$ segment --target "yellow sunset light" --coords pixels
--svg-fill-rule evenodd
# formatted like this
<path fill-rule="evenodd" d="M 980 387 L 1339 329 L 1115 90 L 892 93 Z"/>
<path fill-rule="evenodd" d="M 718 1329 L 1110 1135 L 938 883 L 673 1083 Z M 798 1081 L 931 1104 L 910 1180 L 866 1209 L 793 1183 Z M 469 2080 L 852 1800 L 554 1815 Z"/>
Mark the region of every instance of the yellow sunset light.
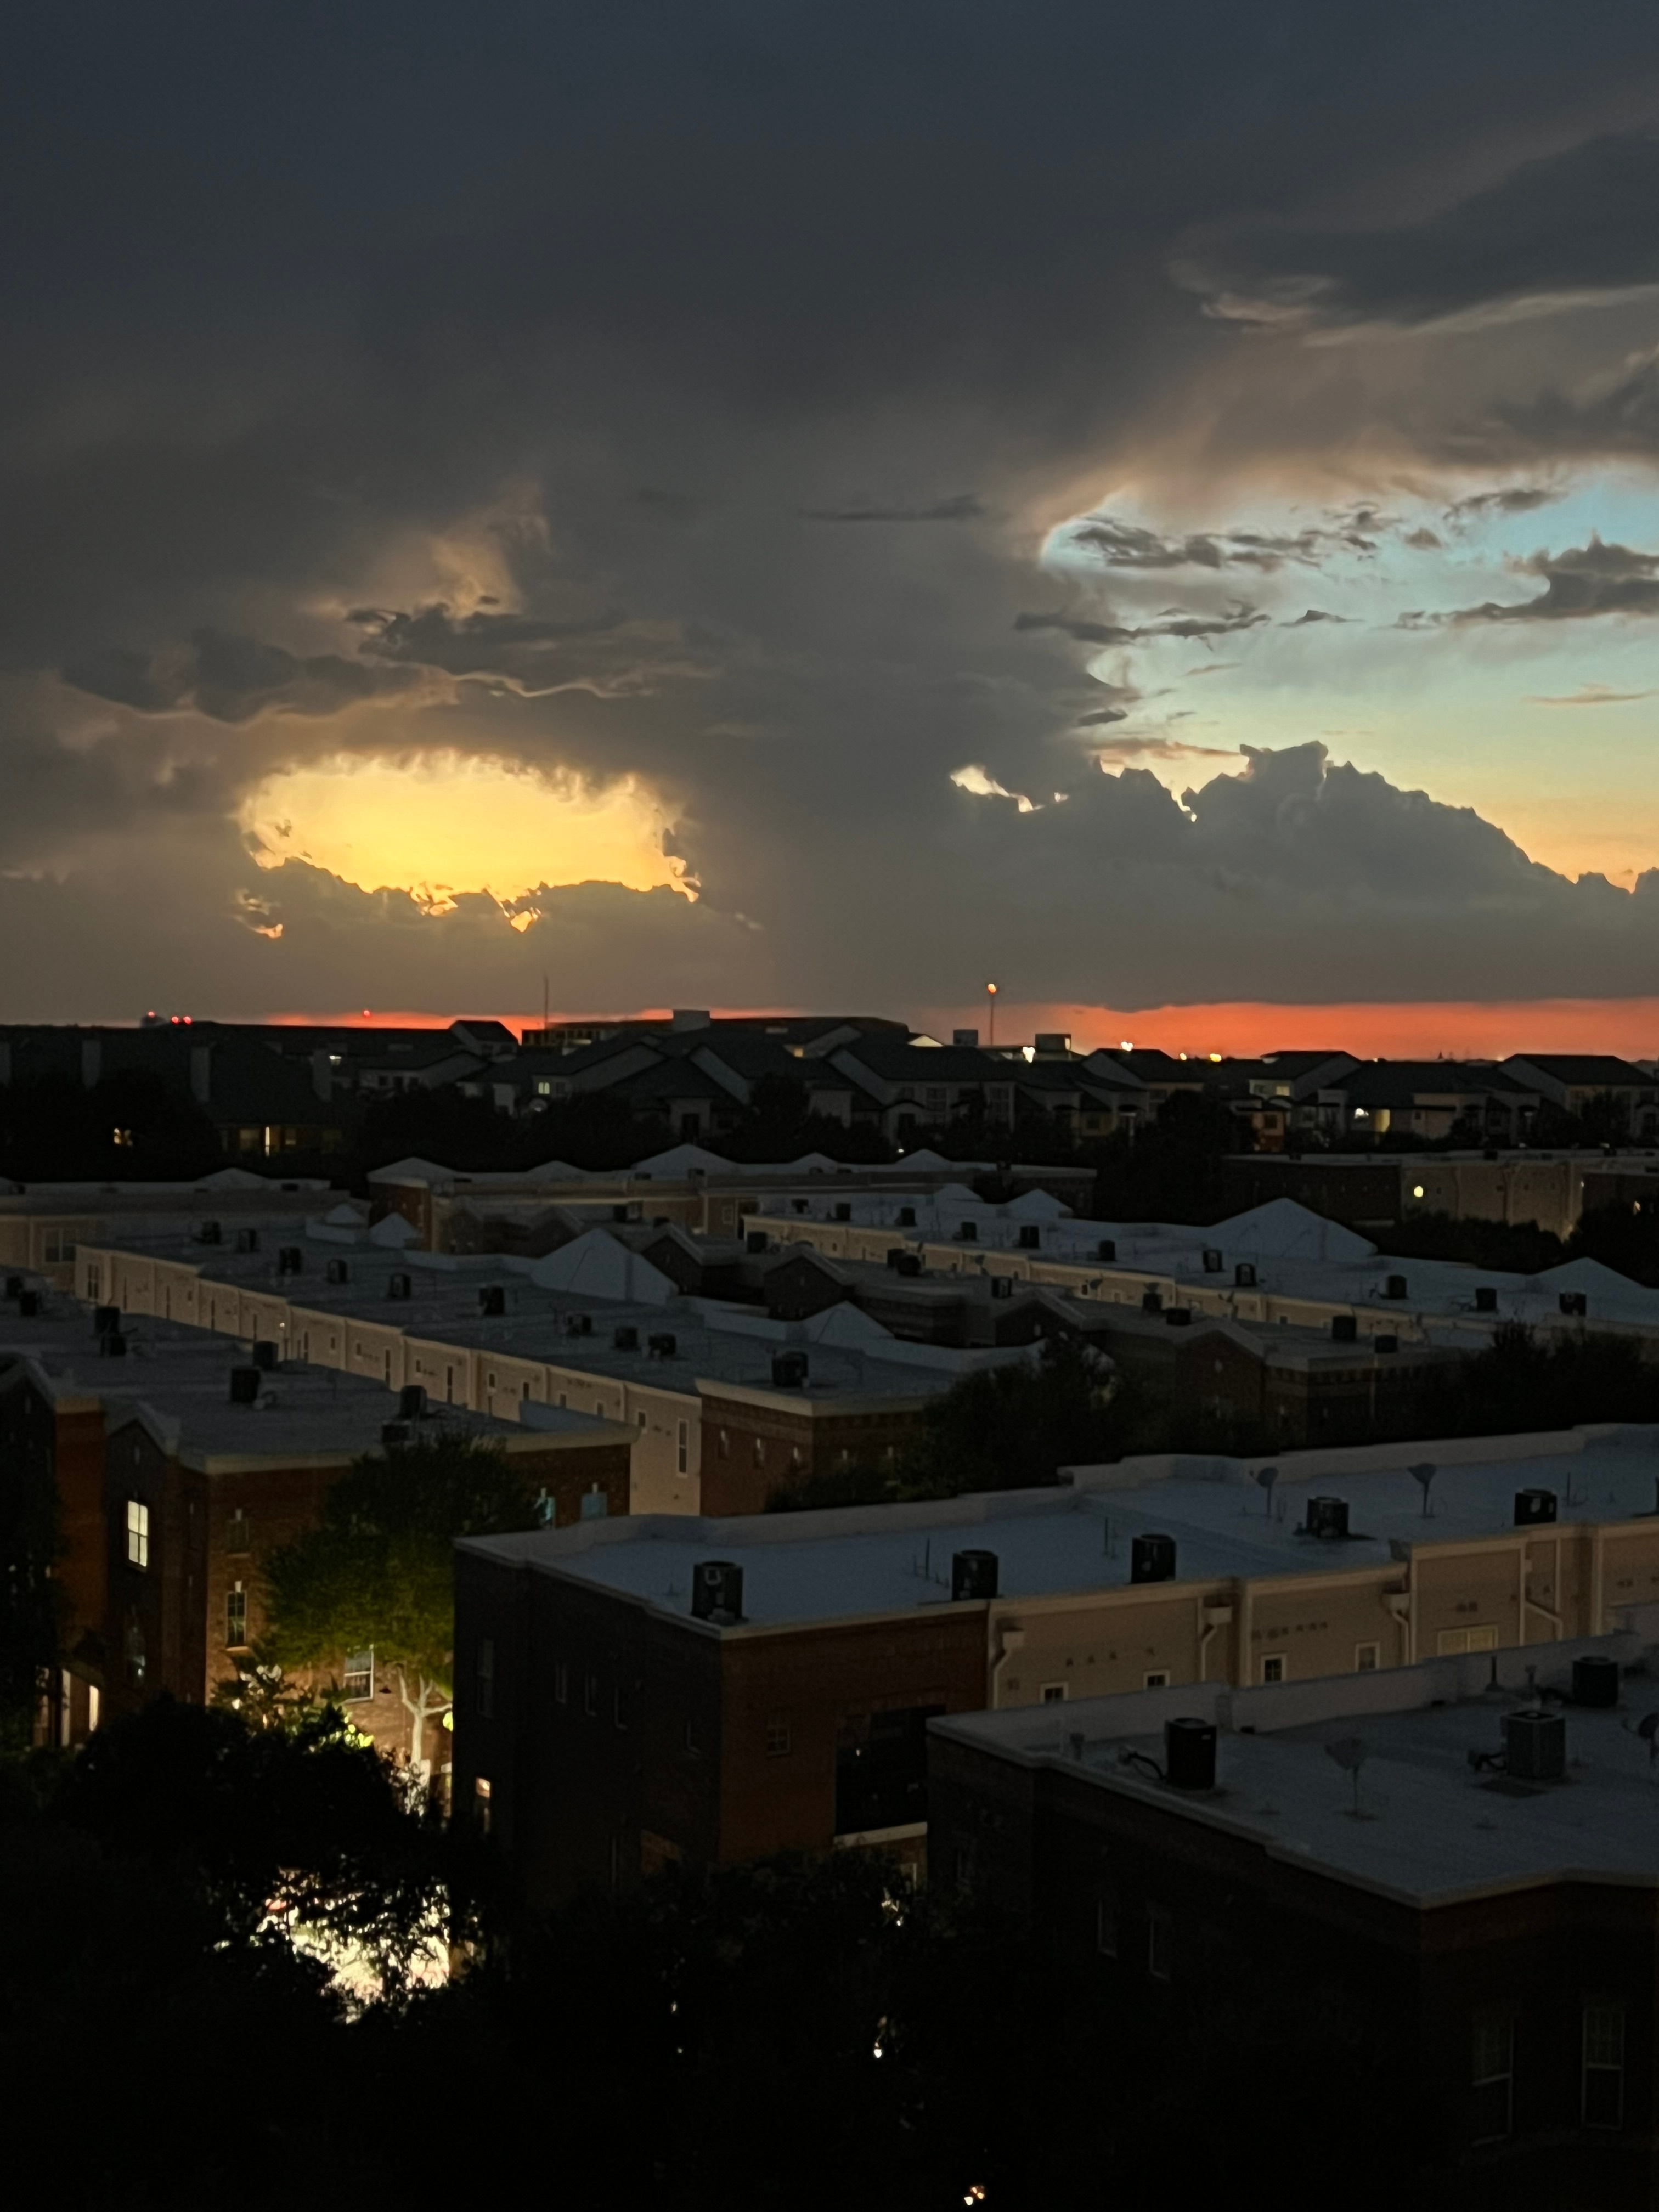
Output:
<path fill-rule="evenodd" d="M 444 911 L 461 893 L 486 891 L 505 902 L 538 888 L 598 881 L 642 890 L 665 885 L 693 896 L 681 866 L 662 851 L 665 818 L 649 796 L 630 779 L 599 790 L 556 782 L 502 760 L 443 753 L 413 761 L 342 758 L 278 772 L 258 787 L 242 810 L 240 823 L 258 865 L 274 869 L 291 860 L 308 862 L 365 890 L 406 889 L 433 911 Z"/>

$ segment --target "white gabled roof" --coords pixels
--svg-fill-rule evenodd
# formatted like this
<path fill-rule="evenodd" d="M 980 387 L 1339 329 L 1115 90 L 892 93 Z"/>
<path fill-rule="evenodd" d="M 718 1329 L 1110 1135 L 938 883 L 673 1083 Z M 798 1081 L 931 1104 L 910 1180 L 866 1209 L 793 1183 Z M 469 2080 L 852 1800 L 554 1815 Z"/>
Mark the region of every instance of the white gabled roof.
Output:
<path fill-rule="evenodd" d="M 538 1286 L 603 1301 L 665 1305 L 678 1296 L 678 1286 L 666 1275 L 602 1228 L 593 1228 L 533 1262 L 529 1271 L 530 1279 Z"/>
<path fill-rule="evenodd" d="M 368 1230 L 368 1237 L 370 1243 L 381 1248 L 401 1250 L 421 1243 L 421 1233 L 403 1214 L 394 1212 L 389 1213 Z"/>
<path fill-rule="evenodd" d="M 1069 1217 L 1071 1210 L 1048 1191 L 1037 1188 L 1028 1191 L 1008 1203 L 1001 1211 L 1007 1216 L 1025 1220 L 1054 1220 Z"/>
<path fill-rule="evenodd" d="M 406 1182 L 448 1183 L 455 1179 L 455 1170 L 416 1156 L 410 1156 L 369 1172 L 367 1179 L 371 1182 Z"/>
<path fill-rule="evenodd" d="M 636 1164 L 629 1172 L 654 1177 L 684 1178 L 695 1171 L 708 1173 L 730 1170 L 733 1164 L 723 1157 L 691 1143 L 678 1146 Z"/>
<path fill-rule="evenodd" d="M 1314 1212 L 1287 1198 L 1277 1198 L 1218 1224 L 1208 1232 L 1188 1231 L 1196 1239 L 1205 1237 L 1229 1255 L 1324 1261 L 1362 1260 L 1376 1255 L 1377 1248 L 1356 1232 Z"/>

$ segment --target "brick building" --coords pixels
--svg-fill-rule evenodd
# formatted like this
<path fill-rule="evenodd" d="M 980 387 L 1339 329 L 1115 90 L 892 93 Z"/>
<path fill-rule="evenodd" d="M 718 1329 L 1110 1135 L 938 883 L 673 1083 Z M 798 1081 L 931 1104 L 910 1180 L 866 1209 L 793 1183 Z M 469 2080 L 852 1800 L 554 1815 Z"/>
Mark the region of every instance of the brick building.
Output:
<path fill-rule="evenodd" d="M 1373 2095 L 1410 2133 L 1427 2202 L 1538 2211 L 1644 2212 L 1653 2203 L 1659 2091 L 1659 1878 L 1652 1848 L 1652 1762 L 1636 1723 L 1659 1698 L 1649 1607 L 1639 1633 L 1275 1689 L 1158 1690 L 1042 1711 L 940 1718 L 929 1726 L 932 1875 L 992 1899 L 1148 2016 L 1194 2032 L 1231 2008 L 1247 2027 L 1271 2011 L 1370 2054 Z"/>
<path fill-rule="evenodd" d="M 926 1835 L 918 1714 L 1039 1707 L 1155 1686 L 1270 1684 L 1374 1673 L 1442 1656 L 1601 1633 L 1659 1595 L 1659 1524 L 1651 1511 L 1659 1455 L 1650 1432 L 1634 1431 L 1285 1455 L 1267 1466 L 1210 1457 L 1154 1459 L 1077 1472 L 1073 1486 L 905 1505 L 720 1520 L 652 1516 L 458 1547 L 456 1760 L 464 1796 L 485 1783 L 492 1821 L 527 1893 L 544 1899 L 586 1881 L 630 1881 L 665 1856 L 714 1860 L 872 1840 L 919 1858 Z M 855 1809 L 854 1783 L 865 1745 L 876 1746 L 884 1817 Z M 724 1561 L 741 1573 L 714 1618 L 693 1609 L 707 1570 Z"/>
<path fill-rule="evenodd" d="M 59 1741 L 76 1741 L 111 1712 L 131 1710 L 161 1692 L 200 1704 L 264 1630 L 263 1561 L 316 1521 L 329 1486 L 362 1454 L 378 1449 L 404 1409 L 396 1393 L 293 1363 L 252 1371 L 236 1344 L 152 1321 L 127 1327 L 116 1359 L 87 1313 L 58 1299 L 48 1312 L 0 1320 L 0 1457 L 7 1481 L 52 1488 L 58 1498 L 64 1617 L 52 1731 Z M 559 1526 L 595 1511 L 627 1514 L 630 1431 L 569 1413 L 534 1431 L 461 1411 L 419 1425 L 486 1439 L 505 1451 L 532 1501 Z M 233 1399 L 232 1371 L 259 1376 L 256 1396 Z M 399 1741 L 401 1711 L 382 1714 L 370 1732 Z"/>

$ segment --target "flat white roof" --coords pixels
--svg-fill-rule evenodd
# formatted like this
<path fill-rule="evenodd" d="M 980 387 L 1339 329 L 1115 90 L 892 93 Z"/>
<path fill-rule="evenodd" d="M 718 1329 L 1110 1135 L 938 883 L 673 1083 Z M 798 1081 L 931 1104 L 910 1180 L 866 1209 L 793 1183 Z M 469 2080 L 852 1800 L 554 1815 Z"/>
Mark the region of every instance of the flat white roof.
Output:
<path fill-rule="evenodd" d="M 1570 1879 L 1659 1887 L 1659 1765 L 1637 1724 L 1659 1708 L 1659 1654 L 1637 1633 L 1275 1688 L 1172 1690 L 935 1722 L 937 1734 L 1029 1764 L 1063 1766 L 1068 1774 L 1253 1843 L 1284 1862 L 1419 1906 L 1443 1905 L 1506 1889 Z M 1501 1751 L 1504 1715 L 1541 1709 L 1565 1718 L 1565 1778 L 1540 1784 L 1471 1764 L 1470 1756 Z M 1163 1765 L 1163 1722 L 1184 1712 L 1218 1723 L 1217 1786 L 1212 1793 L 1180 1790 L 1124 1760 L 1126 1753 Z M 1617 1711 L 1591 1710 L 1570 1702 L 1572 1656 L 1592 1651 L 1618 1656 L 1626 1668 Z M 1357 1792 L 1349 1764 L 1360 1757 Z"/>
<path fill-rule="evenodd" d="M 1252 1480 L 1260 1461 L 1171 1459 L 1080 1472 L 1080 1486 L 975 1495 L 926 1504 L 711 1519 L 647 1516 L 605 1528 L 477 1540 L 477 1551 L 574 1577 L 678 1614 L 687 1611 L 692 1570 L 699 1561 L 728 1557 L 744 1567 L 744 1621 L 765 1627 L 902 1611 L 949 1601 L 951 1556 L 958 1549 L 996 1553 L 1000 1598 L 1038 1598 L 1127 1587 L 1134 1535 L 1158 1532 L 1176 1537 L 1177 1579 L 1257 1578 L 1390 1565 L 1401 1547 L 1513 1532 L 1515 1492 L 1534 1486 L 1555 1492 L 1560 1526 L 1619 1521 L 1653 1513 L 1659 1497 L 1659 1430 L 1632 1427 L 1595 1432 L 1286 1456 L 1284 1477 L 1269 1492 Z M 1303 1534 L 1309 1495 L 1346 1498 L 1353 1534 L 1346 1542 Z M 1431 1480 L 1425 1518 L 1422 1488 L 1407 1468 L 1431 1461 L 1437 1450 L 1488 1456 L 1448 1461 Z"/>

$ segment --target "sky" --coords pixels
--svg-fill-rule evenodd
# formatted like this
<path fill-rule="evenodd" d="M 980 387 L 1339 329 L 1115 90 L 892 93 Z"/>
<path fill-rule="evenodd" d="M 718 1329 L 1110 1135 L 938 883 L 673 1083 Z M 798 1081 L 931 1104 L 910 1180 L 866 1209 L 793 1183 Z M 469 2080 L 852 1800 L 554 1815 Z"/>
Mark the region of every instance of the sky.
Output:
<path fill-rule="evenodd" d="M 334 0 L 61 0 L 15 24 L 0 95 L 0 1019 L 122 1019 L 154 1006 L 233 1019 L 304 1013 L 619 1012 L 675 1006 L 854 1010 L 984 1027 L 985 981 L 998 981 L 1000 1036 L 1048 1026 L 1205 1051 L 1320 1042 L 1364 1052 L 1659 1046 L 1659 11 L 1613 0 L 1583 15 L 1526 0 L 1125 9 L 1065 0 L 609 0 L 603 9 Z"/>

